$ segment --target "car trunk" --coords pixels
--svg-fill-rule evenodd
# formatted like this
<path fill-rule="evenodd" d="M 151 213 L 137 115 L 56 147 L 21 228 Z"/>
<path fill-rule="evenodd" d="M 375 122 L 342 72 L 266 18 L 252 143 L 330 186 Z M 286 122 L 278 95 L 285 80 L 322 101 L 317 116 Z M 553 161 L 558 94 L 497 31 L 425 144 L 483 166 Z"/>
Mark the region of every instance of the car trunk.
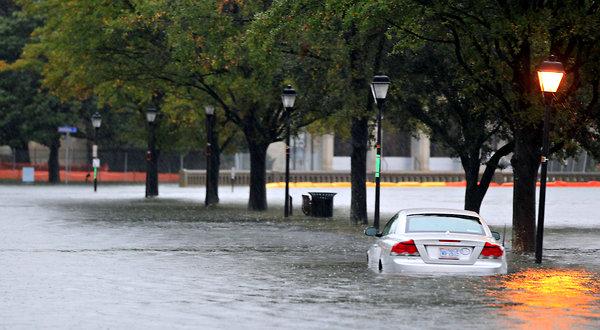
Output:
<path fill-rule="evenodd" d="M 471 265 L 475 263 L 486 241 L 482 239 L 461 239 L 441 237 L 433 239 L 433 238 L 414 239 L 415 244 L 422 258 L 425 263 L 440 264 L 460 264 Z"/>

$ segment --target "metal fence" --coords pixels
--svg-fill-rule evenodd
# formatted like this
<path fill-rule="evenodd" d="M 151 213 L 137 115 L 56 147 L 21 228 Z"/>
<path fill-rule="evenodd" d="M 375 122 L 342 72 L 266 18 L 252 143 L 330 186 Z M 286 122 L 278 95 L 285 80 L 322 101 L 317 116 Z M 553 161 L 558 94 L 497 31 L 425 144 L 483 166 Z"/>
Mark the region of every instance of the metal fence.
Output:
<path fill-rule="evenodd" d="M 117 172 L 142 172 L 146 170 L 146 150 L 130 148 L 99 148 L 98 152 L 102 170 Z M 28 150 L 4 150 L 0 155 L 0 169 L 20 169 L 24 167 L 34 167 L 38 170 L 46 170 L 49 154 L 48 148 L 32 148 Z M 197 150 L 184 153 L 168 152 L 159 152 L 159 173 L 177 173 L 184 168 L 191 169 L 204 169 L 206 162 L 204 151 Z M 59 154 L 59 162 L 61 169 L 68 169 L 74 171 L 89 171 L 91 166 L 91 150 L 84 148 L 74 148 L 67 151 L 61 147 Z M 234 156 L 224 155 L 221 160 L 223 168 L 231 168 L 235 164 Z M 18 161 L 28 158 L 30 161 Z"/>

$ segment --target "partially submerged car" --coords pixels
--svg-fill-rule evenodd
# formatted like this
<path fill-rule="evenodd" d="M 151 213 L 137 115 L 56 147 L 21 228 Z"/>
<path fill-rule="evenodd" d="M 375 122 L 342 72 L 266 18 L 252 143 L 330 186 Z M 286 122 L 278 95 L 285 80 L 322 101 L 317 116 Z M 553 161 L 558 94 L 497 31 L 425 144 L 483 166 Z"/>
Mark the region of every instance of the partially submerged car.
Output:
<path fill-rule="evenodd" d="M 500 235 L 491 231 L 485 221 L 475 212 L 461 210 L 443 209 L 409 209 L 401 211 L 392 217 L 380 233 L 375 227 L 365 228 L 365 235 L 380 237 L 367 251 L 369 267 L 382 272 L 415 273 L 441 273 L 482 275 L 503 274 L 507 272 L 506 256 L 504 247 L 498 242 Z"/>

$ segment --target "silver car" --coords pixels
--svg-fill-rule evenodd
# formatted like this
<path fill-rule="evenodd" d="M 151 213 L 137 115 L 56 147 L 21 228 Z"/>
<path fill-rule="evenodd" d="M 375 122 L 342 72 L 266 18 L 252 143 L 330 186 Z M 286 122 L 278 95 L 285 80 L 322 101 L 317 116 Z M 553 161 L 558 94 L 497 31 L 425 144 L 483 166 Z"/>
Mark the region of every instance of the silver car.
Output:
<path fill-rule="evenodd" d="M 503 274 L 507 272 L 506 256 L 504 247 L 498 242 L 500 235 L 491 231 L 483 219 L 475 212 L 461 210 L 443 209 L 408 209 L 401 211 L 392 217 L 380 233 L 373 227 L 365 228 L 365 235 L 380 237 L 369 249 L 367 253 L 369 267 L 382 272 L 415 273 L 442 273 L 484 275 Z"/>

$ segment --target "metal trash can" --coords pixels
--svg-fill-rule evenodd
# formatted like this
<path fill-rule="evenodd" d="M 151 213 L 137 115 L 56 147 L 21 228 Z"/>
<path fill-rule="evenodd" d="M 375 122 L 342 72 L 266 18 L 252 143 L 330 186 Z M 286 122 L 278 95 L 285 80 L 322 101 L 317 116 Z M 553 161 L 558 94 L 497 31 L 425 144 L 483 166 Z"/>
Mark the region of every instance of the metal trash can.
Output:
<path fill-rule="evenodd" d="M 332 217 L 333 213 L 333 198 L 338 193 L 322 192 L 307 192 L 312 196 L 311 205 L 311 216 L 316 217 Z"/>

